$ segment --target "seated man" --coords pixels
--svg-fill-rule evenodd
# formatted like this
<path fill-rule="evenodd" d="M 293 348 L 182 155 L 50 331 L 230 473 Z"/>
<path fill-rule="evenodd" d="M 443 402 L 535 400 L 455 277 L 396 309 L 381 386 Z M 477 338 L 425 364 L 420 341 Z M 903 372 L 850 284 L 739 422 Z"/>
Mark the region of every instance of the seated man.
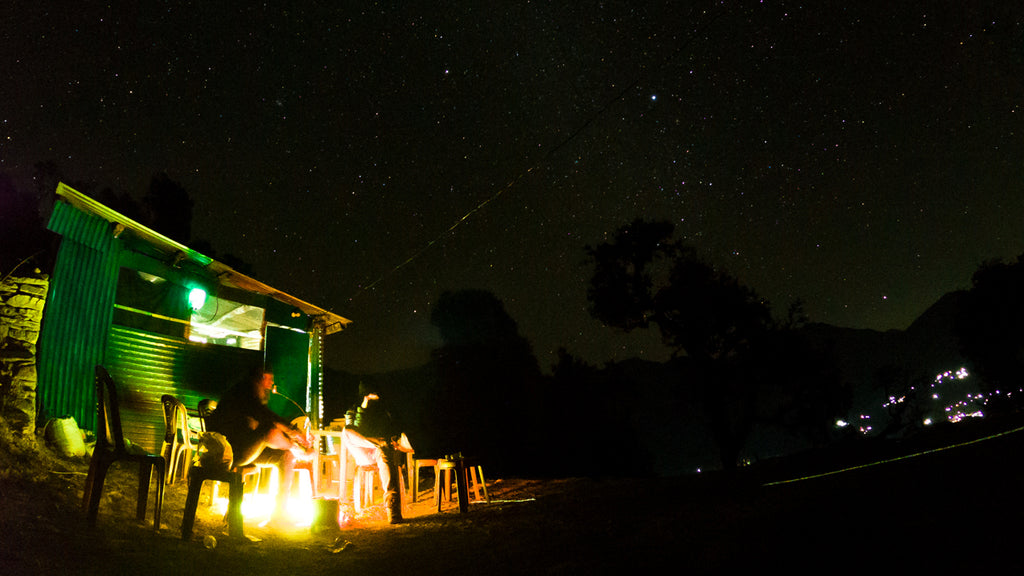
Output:
<path fill-rule="evenodd" d="M 206 421 L 207 431 L 222 433 L 230 445 L 233 456 L 232 466 L 244 466 L 252 463 L 276 466 L 279 471 L 279 489 L 272 521 L 277 522 L 283 520 L 293 475 L 295 454 L 308 455 L 312 451 L 302 433 L 283 418 L 268 408 L 267 404 L 274 385 L 273 371 L 260 369 L 229 389 L 219 401 L 216 408 Z"/>
<path fill-rule="evenodd" d="M 385 492 L 385 506 L 388 522 L 393 524 L 402 522 L 401 502 L 399 490 L 399 451 L 411 453 L 412 449 L 404 433 L 397 431 L 389 413 L 383 406 L 377 393 L 367 390 L 363 390 L 363 402 L 356 408 L 352 423 L 346 426 L 343 433 L 343 440 L 348 451 L 359 465 L 364 466 L 376 464 L 382 486 Z"/>

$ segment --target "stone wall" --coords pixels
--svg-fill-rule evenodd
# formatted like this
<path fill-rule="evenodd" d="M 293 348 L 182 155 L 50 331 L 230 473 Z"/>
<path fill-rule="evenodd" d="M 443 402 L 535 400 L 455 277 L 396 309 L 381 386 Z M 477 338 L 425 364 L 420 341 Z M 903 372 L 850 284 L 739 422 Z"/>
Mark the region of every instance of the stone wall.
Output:
<path fill-rule="evenodd" d="M 38 340 L 43 312 L 49 285 L 48 275 L 39 273 L 38 269 L 33 277 L 7 277 L 0 281 L 0 415 L 8 424 L 13 431 L 32 438 L 35 432 L 37 376 L 36 365 L 36 344 Z"/>

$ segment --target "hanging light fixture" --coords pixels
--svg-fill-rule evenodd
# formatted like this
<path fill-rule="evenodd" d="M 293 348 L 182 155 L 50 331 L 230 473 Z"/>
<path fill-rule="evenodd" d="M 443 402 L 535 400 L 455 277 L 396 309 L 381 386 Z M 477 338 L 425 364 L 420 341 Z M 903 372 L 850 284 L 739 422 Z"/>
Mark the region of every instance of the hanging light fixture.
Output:
<path fill-rule="evenodd" d="M 201 309 L 206 302 L 207 298 L 207 292 L 201 288 L 197 287 L 191 289 L 188 295 L 188 301 L 191 308 L 194 311 Z"/>

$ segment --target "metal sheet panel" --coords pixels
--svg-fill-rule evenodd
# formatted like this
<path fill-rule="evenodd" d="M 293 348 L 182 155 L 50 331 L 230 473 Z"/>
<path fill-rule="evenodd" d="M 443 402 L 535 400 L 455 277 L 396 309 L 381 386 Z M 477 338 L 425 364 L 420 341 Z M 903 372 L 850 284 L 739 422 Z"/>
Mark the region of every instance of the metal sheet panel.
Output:
<path fill-rule="evenodd" d="M 110 324 L 117 278 L 119 245 L 113 238 L 109 223 L 97 217 L 82 213 L 63 203 L 57 203 L 49 227 L 65 235 L 55 265 L 50 294 L 44 313 L 39 342 L 38 397 L 41 419 L 71 415 L 83 428 L 95 429 L 96 411 L 94 385 L 94 367 L 102 362 L 107 332 Z"/>
<path fill-rule="evenodd" d="M 209 259 L 154 233 L 62 185 L 57 189 L 62 200 L 55 205 L 48 227 L 63 237 L 54 272 L 39 341 L 39 416 L 43 418 L 72 415 L 84 429 L 96 429 L 96 403 L 93 383 L 95 365 L 104 364 L 118 385 L 126 436 L 149 451 L 158 451 L 163 435 L 162 394 L 174 394 L 193 410 L 201 398 L 218 398 L 252 367 L 263 365 L 263 352 L 196 343 L 112 324 L 121 253 L 130 250 L 123 241 L 126 235 L 137 234 L 158 246 L 178 251 L 201 264 L 213 266 Z M 211 271 L 229 275 L 246 291 L 267 295 L 288 306 L 295 306 L 313 317 L 317 338 L 311 343 L 308 336 L 286 331 L 277 334 L 267 352 L 280 365 L 282 388 L 307 409 L 318 396 L 321 383 L 320 347 L 322 335 L 338 329 L 349 322 L 220 266 Z M 114 234 L 127 230 L 119 241 Z M 221 283 L 232 284 L 221 277 Z"/>
<path fill-rule="evenodd" d="M 50 230 L 64 237 L 94 250 L 105 252 L 113 239 L 112 224 L 100 217 L 80 211 L 66 202 L 56 202 L 48 226 Z"/>
<path fill-rule="evenodd" d="M 193 413 L 202 398 L 218 398 L 243 375 L 262 362 L 262 352 L 221 346 L 199 344 L 182 339 L 160 335 L 118 325 L 111 326 L 105 360 L 105 364 L 117 384 L 121 400 L 122 419 L 125 436 L 151 452 L 159 451 L 163 439 L 164 427 L 161 398 L 165 394 L 175 395 Z"/>

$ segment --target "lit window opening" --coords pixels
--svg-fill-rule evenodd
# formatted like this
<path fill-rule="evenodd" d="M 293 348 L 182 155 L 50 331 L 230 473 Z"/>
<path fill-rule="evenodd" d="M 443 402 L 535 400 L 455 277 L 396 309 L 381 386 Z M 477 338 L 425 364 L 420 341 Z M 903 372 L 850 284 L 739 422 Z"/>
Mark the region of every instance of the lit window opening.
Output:
<path fill-rule="evenodd" d="M 207 297 L 202 306 L 192 312 L 186 337 L 193 342 L 213 344 L 256 350 L 260 350 L 262 346 L 265 321 L 265 310 L 260 307 L 238 303 L 211 295 Z"/>

